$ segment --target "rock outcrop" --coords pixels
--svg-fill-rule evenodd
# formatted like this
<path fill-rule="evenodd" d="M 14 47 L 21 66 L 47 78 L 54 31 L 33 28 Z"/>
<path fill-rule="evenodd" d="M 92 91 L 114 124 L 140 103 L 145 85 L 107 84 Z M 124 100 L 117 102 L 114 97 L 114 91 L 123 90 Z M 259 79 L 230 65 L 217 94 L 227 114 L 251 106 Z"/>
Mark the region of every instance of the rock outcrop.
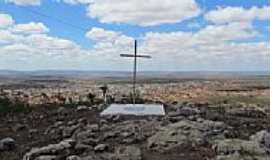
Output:
<path fill-rule="evenodd" d="M 161 130 L 148 139 L 148 148 L 153 150 L 163 152 L 161 151 L 166 151 L 171 150 L 178 146 L 189 143 L 193 145 L 200 145 L 206 143 L 210 138 L 219 135 L 217 136 L 222 136 L 223 131 L 225 130 L 226 126 L 224 123 L 205 120 L 201 122 L 197 122 L 186 120 L 184 120 L 177 123 L 171 124 L 167 126 L 160 129 Z"/>
<path fill-rule="evenodd" d="M 214 146 L 217 154 L 217 160 L 268 160 L 270 159 L 270 155 L 268 154 L 270 150 L 268 143 L 270 133 L 266 131 L 261 131 L 250 137 L 250 140 L 232 139 L 227 139 L 217 140 L 214 142 Z"/>
<path fill-rule="evenodd" d="M 23 160 L 39 160 L 40 158 L 44 159 L 44 156 L 49 160 L 48 157 L 52 158 L 52 160 L 57 157 L 56 155 L 66 153 L 68 154 L 70 148 L 71 149 L 74 145 L 74 140 L 70 139 L 62 141 L 60 143 L 56 144 L 51 144 L 47 146 L 40 148 L 33 148 L 30 152 L 26 153 L 24 157 L 23 156 Z"/>

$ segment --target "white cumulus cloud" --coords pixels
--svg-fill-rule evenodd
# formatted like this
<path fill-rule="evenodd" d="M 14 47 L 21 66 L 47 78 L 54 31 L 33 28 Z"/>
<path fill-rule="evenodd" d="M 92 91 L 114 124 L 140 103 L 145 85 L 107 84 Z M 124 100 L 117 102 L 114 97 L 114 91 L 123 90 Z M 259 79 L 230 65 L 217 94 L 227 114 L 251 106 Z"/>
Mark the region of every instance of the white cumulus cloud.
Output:
<path fill-rule="evenodd" d="M 195 33 L 187 32 L 157 33 L 147 33 L 144 38 L 143 45 L 140 47 L 143 53 L 151 54 L 155 63 L 150 66 L 158 70 L 228 70 L 259 70 L 268 66 L 267 62 L 270 58 L 270 55 L 268 51 L 270 47 L 270 42 L 239 43 L 234 40 L 244 39 L 255 36 L 255 34 L 244 31 L 246 29 L 237 29 L 227 25 L 225 26 L 209 26 Z M 223 30 L 229 33 L 222 32 L 221 27 L 226 28 Z"/>
<path fill-rule="evenodd" d="M 8 44 L 16 42 L 18 39 L 21 39 L 21 36 L 12 34 L 10 31 L 6 30 L 1 30 L 0 28 L 0 45 L 3 44 Z"/>
<path fill-rule="evenodd" d="M 139 59 L 139 70 L 203 70 L 257 70 L 269 68 L 270 52 L 270 42 L 265 40 L 258 42 L 244 42 L 260 35 L 255 29 L 250 21 L 233 21 L 229 23 L 213 24 L 192 32 L 177 31 L 173 32 L 149 32 L 139 37 L 139 45 L 138 49 L 140 54 L 149 54 L 153 58 L 149 60 Z M 85 35 L 92 43 L 93 47 L 88 49 L 84 49 L 74 41 L 49 35 L 49 30 L 43 23 L 32 22 L 24 24 L 15 24 L 14 23 L 5 28 L 0 28 L 0 52 L 1 56 L 0 63 L 0 69 L 73 69 L 96 70 L 132 70 L 132 59 L 119 57 L 120 53 L 133 53 L 134 38 L 127 35 L 119 31 L 113 31 L 95 27 L 90 29 Z"/>
<path fill-rule="evenodd" d="M 221 24 L 235 22 L 250 22 L 254 20 L 254 19 L 263 20 L 269 20 L 270 18 L 270 6 L 265 6 L 260 8 L 255 6 L 256 7 L 254 7 L 247 9 L 246 9 L 242 7 L 228 7 L 222 8 L 220 7 L 216 10 L 211 11 L 206 14 L 205 17 L 207 20 L 217 24 Z"/>
<path fill-rule="evenodd" d="M 89 5 L 88 10 L 88 14 L 90 17 L 99 19 L 103 23 L 123 23 L 144 26 L 152 26 L 156 25 L 174 23 L 181 22 L 184 20 L 198 16 L 201 12 L 200 8 L 195 0 L 93 0 L 93 2 Z"/>
<path fill-rule="evenodd" d="M 13 19 L 10 15 L 6 14 L 1 14 L 0 12 L 0 28 L 4 28 L 10 26 L 14 24 L 14 20 Z"/>
<path fill-rule="evenodd" d="M 22 6 L 27 6 L 31 5 L 35 6 L 36 5 L 40 5 L 41 4 L 41 0 L 5 0 L 6 2 L 11 3 Z"/>
<path fill-rule="evenodd" d="M 250 23 L 238 23 L 234 23 L 219 25 L 209 25 L 195 33 L 179 31 L 175 32 L 166 32 L 162 33 L 158 32 L 149 32 L 140 37 L 139 46 L 139 53 L 144 54 L 148 54 L 152 56 L 152 60 L 141 60 L 140 68 L 146 70 L 227 70 L 246 70 L 259 68 L 258 64 L 267 66 L 270 55 L 267 51 L 270 46 L 270 42 L 256 42 L 252 43 L 238 42 L 238 40 L 244 40 L 255 37 L 259 35 L 254 29 Z M 87 37 L 95 42 L 94 48 L 91 52 L 101 56 L 103 59 L 104 65 L 111 65 L 111 68 L 116 68 L 122 66 L 120 69 L 131 69 L 129 66 L 131 62 L 126 59 L 121 59 L 118 54 L 125 53 L 133 53 L 133 38 L 127 36 L 119 32 L 111 31 L 100 28 L 92 28 L 86 35 Z M 252 65 L 254 67 L 247 68 Z M 115 43 L 117 41 L 120 43 Z"/>
<path fill-rule="evenodd" d="M 39 23 L 31 22 L 30 23 L 24 24 L 18 24 L 13 27 L 12 31 L 17 33 L 28 34 L 39 34 L 49 32 L 48 26 L 47 28 L 43 23 Z"/>
<path fill-rule="evenodd" d="M 104 61 L 113 62 L 111 61 L 121 62 L 119 55 L 119 54 L 123 53 L 132 52 L 133 48 L 132 48 L 134 40 L 133 38 L 125 35 L 120 32 L 111 31 L 102 29 L 103 28 L 99 28 L 93 27 L 90 31 L 86 33 L 86 37 L 95 42 L 95 44 L 91 52 L 92 52 L 102 57 Z"/>
<path fill-rule="evenodd" d="M 96 27 L 92 28 L 89 32 L 86 33 L 86 37 L 95 41 L 113 41 L 119 37 L 120 33 L 119 33 L 112 31 L 107 31 L 102 28 L 97 28 Z"/>
<path fill-rule="evenodd" d="M 93 2 L 95 0 L 61 0 L 64 2 L 70 4 L 74 4 L 72 5 L 77 4 L 89 4 Z"/>

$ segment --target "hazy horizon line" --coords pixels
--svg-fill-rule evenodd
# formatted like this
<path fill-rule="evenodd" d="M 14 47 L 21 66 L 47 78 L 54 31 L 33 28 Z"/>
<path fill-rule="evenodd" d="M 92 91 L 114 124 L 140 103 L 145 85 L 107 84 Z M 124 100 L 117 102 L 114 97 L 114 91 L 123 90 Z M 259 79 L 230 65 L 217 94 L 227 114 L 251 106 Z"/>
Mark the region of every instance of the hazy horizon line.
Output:
<path fill-rule="evenodd" d="M 92 70 L 68 69 L 46 69 L 28 70 L 22 70 L 4 69 L 0 69 L 0 72 L 134 72 L 130 70 Z M 138 73 L 143 72 L 270 72 L 270 70 L 140 70 L 142 71 L 137 71 Z"/>

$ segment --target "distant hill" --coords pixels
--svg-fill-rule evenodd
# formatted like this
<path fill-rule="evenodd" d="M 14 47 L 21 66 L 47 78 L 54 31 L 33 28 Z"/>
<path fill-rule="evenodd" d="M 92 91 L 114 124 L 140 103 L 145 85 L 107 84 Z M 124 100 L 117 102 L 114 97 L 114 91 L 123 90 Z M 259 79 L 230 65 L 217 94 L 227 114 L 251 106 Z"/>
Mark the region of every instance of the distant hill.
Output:
<path fill-rule="evenodd" d="M 56 78 L 56 77 L 63 78 L 96 79 L 105 78 L 107 79 L 112 78 L 116 78 L 120 79 L 130 77 L 132 76 L 132 72 L 118 71 L 77 71 L 73 70 L 71 71 L 67 70 L 63 71 L 53 70 L 26 71 L 1 70 L 0 71 L 0 78 L 18 78 L 22 79 L 35 78 L 49 78 L 51 77 Z M 167 71 L 169 72 L 161 71 L 145 71 L 141 72 L 138 72 L 138 77 L 141 78 L 163 78 L 168 79 L 173 78 L 207 78 L 240 77 L 270 77 L 270 71 L 259 71 L 247 72 L 239 71 L 231 72 L 209 71 L 193 71 L 179 72 L 175 72 Z"/>

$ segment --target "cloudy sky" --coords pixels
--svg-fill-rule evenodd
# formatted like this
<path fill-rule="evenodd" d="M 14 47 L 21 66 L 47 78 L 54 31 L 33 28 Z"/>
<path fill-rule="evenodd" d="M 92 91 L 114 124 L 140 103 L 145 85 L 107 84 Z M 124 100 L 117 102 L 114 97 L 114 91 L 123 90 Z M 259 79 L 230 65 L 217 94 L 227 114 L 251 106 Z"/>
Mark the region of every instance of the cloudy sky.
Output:
<path fill-rule="evenodd" d="M 119 54 L 128 53 L 133 53 L 133 41 L 137 38 L 139 45 L 139 53 L 151 55 L 151 60 L 140 59 L 139 70 L 172 71 L 261 71 L 270 70 L 270 0 L 264 0 L 137 0 L 0 0 L 0 69 L 20 70 L 132 70 L 132 59 L 120 58 Z"/>

